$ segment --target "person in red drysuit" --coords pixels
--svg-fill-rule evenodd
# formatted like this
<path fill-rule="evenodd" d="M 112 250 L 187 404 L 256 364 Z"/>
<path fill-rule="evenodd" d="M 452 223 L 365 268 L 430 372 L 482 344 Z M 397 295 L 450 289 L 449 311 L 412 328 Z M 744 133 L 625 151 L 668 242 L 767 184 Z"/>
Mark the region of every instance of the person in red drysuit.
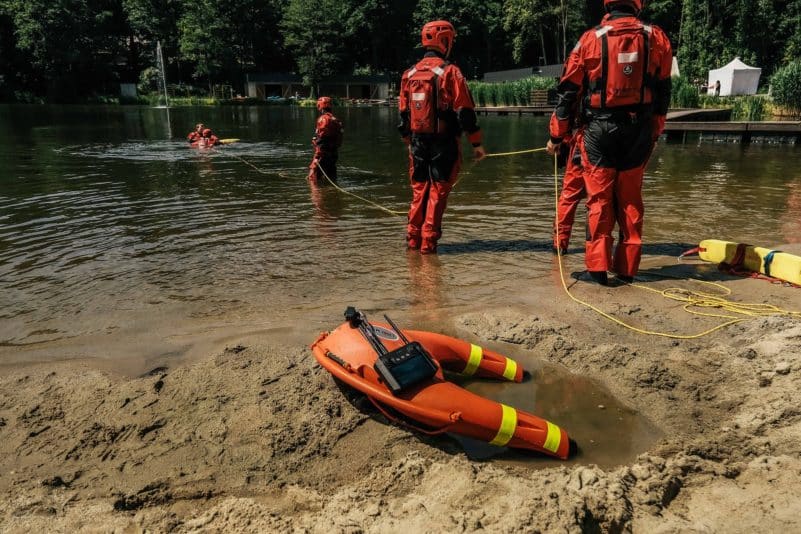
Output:
<path fill-rule="evenodd" d="M 191 132 L 187 135 L 187 139 L 190 144 L 196 143 L 198 141 L 202 138 L 202 133 L 205 128 L 204 124 L 198 123 L 195 128 L 195 130 Z"/>
<path fill-rule="evenodd" d="M 314 148 L 314 156 L 310 166 L 308 178 L 310 182 L 317 184 L 327 182 L 325 175 L 332 181 L 337 181 L 337 170 L 338 150 L 342 143 L 343 137 L 343 127 L 341 121 L 332 114 L 332 99 L 327 96 L 321 96 L 317 102 L 317 108 L 320 113 L 312 141 Z"/>
<path fill-rule="evenodd" d="M 202 131 L 202 135 L 200 139 L 198 139 L 198 147 L 206 148 L 210 148 L 221 144 L 221 141 L 213 133 L 211 129 L 206 128 Z"/>
<path fill-rule="evenodd" d="M 622 282 L 631 282 L 638 271 L 642 245 L 643 206 L 641 190 L 644 171 L 657 138 L 662 132 L 670 100 L 672 53 L 670 41 L 660 28 L 642 23 L 638 18 L 643 0 L 603 0 L 607 12 L 599 26 L 586 32 L 568 57 L 558 88 L 559 100 L 550 122 L 549 153 L 553 154 L 570 128 L 581 103 L 582 120 L 586 123 L 581 144 L 582 162 L 587 193 L 588 223 L 585 264 L 592 278 L 600 284 L 607 284 L 607 271 L 611 268 Z M 613 229 L 616 221 L 620 227 L 620 241 L 612 259 Z"/>
<path fill-rule="evenodd" d="M 555 224 L 553 250 L 562 254 L 567 254 L 576 211 L 581 200 L 586 197 L 586 189 L 584 184 L 583 169 L 581 162 L 581 129 L 564 137 L 560 146 L 560 163 L 564 157 L 566 168 L 562 188 L 557 205 L 557 216 Z"/>
<path fill-rule="evenodd" d="M 419 249 L 422 254 L 436 253 L 438 241 L 442 234 L 441 224 L 448 196 L 457 178 L 461 162 L 461 135 L 464 130 L 472 146 L 475 159 L 479 161 L 487 156 L 482 144 L 482 133 L 478 125 L 473 100 L 464 77 L 459 68 L 447 61 L 455 38 L 455 30 L 448 21 L 434 21 L 425 24 L 422 30 L 422 45 L 426 51 L 422 60 L 404 73 L 400 85 L 399 102 L 400 122 L 398 129 L 404 141 L 409 147 L 409 172 L 412 191 L 412 201 L 409 209 L 406 240 L 409 249 Z"/>

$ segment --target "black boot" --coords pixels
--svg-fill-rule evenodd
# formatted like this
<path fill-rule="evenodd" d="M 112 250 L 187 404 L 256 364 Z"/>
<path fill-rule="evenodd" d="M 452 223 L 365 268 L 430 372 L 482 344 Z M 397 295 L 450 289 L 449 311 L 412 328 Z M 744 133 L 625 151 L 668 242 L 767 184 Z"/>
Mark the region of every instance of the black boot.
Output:
<path fill-rule="evenodd" d="M 592 280 L 601 285 L 606 286 L 608 285 L 608 276 L 606 271 L 588 271 L 590 276 Z"/>
<path fill-rule="evenodd" d="M 633 283 L 634 279 L 634 277 L 633 276 L 621 275 L 617 275 L 616 278 L 622 282 L 625 283 L 629 284 Z"/>

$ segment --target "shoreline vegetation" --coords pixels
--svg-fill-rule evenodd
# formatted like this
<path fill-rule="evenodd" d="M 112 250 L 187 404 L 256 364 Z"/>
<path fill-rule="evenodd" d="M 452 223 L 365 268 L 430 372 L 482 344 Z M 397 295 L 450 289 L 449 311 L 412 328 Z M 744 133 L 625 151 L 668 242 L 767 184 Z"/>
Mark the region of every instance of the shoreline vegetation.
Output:
<path fill-rule="evenodd" d="M 725 97 L 702 95 L 697 99 L 697 105 L 687 106 L 674 102 L 670 109 L 675 110 L 706 109 L 732 109 L 731 121 L 759 122 L 776 120 L 797 121 L 801 117 L 798 111 L 778 106 L 766 95 L 756 95 Z M 246 98 L 223 99 L 212 97 L 170 97 L 169 108 L 207 106 L 287 106 L 314 107 L 316 101 L 312 99 L 277 98 L 271 99 Z M 509 107 L 540 107 L 532 104 L 532 100 L 512 84 L 480 84 L 471 82 L 471 91 L 476 90 L 480 96 L 475 97 L 477 106 L 498 108 Z M 70 103 L 52 103 L 40 98 L 1 102 L 2 105 L 81 106 L 145 106 L 156 107 L 163 106 L 164 98 L 158 95 L 143 96 L 134 97 L 97 96 Z M 343 99 L 335 99 L 337 107 L 384 105 L 394 106 L 397 100 Z M 481 87 L 494 85 L 499 87 Z"/>
<path fill-rule="evenodd" d="M 798 120 L 801 116 L 801 103 L 792 106 L 794 94 L 786 95 L 794 89 L 794 78 L 797 73 L 801 80 L 801 67 L 793 63 L 786 69 L 789 74 L 780 71 L 774 78 L 778 86 L 779 99 L 768 93 L 736 96 L 718 96 L 703 94 L 684 77 L 674 77 L 671 109 L 732 109 L 731 120 L 755 122 L 775 120 Z M 505 82 L 468 81 L 468 85 L 478 107 L 539 107 L 553 105 L 557 82 L 555 78 L 532 76 L 518 80 Z M 316 98 L 270 97 L 265 99 L 248 97 L 223 98 L 193 95 L 189 96 L 169 96 L 169 107 L 207 106 L 249 106 L 294 105 L 305 107 L 315 107 Z M 80 105 L 129 105 L 160 106 L 164 104 L 164 94 L 152 93 L 131 97 L 99 95 L 84 98 L 72 103 Z M 337 106 L 364 105 L 393 105 L 397 100 L 349 99 L 333 97 Z M 21 93 L 5 104 L 29 104 L 50 105 L 46 99 L 29 94 Z"/>

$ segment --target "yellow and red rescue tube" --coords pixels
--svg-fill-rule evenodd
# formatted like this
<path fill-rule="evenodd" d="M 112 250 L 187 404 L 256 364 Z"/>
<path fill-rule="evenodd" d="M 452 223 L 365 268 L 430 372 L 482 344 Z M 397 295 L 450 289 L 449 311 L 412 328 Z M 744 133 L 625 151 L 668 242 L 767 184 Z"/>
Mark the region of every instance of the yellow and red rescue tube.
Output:
<path fill-rule="evenodd" d="M 788 282 L 797 285 L 801 285 L 801 257 L 766 248 L 718 240 L 704 240 L 699 244 L 698 255 L 703 260 L 719 264 L 724 263 L 736 270 L 743 269 Z"/>
<path fill-rule="evenodd" d="M 417 424 L 408 424 L 419 431 L 431 434 L 451 432 L 487 442 L 493 445 L 532 450 L 562 459 L 567 459 L 574 447 L 566 432 L 556 425 L 527 412 L 481 397 L 445 380 L 443 369 L 473 376 L 521 382 L 524 369 L 511 359 L 469 343 L 444 335 L 418 331 L 403 331 L 409 339 L 420 342 L 437 362 L 439 368 L 433 378 L 394 396 L 373 368 L 377 355 L 358 330 L 346 322 L 332 332 L 322 334 L 311 346 L 317 361 L 336 378 L 368 396 L 385 415 L 398 422 L 397 413 Z M 396 334 L 385 325 L 374 324 L 378 335 L 389 351 L 403 344 Z"/>
<path fill-rule="evenodd" d="M 404 334 L 411 340 L 420 342 L 437 360 L 445 370 L 461 374 L 468 377 L 503 379 L 519 383 L 523 380 L 523 369 L 516 361 L 484 348 L 449 336 L 424 331 L 404 330 Z"/>
<path fill-rule="evenodd" d="M 212 148 L 216 146 L 231 144 L 241 141 L 237 138 L 227 138 L 225 139 L 217 139 L 214 144 L 209 143 L 207 144 L 201 143 L 199 139 L 191 142 L 190 145 L 193 148 Z"/>

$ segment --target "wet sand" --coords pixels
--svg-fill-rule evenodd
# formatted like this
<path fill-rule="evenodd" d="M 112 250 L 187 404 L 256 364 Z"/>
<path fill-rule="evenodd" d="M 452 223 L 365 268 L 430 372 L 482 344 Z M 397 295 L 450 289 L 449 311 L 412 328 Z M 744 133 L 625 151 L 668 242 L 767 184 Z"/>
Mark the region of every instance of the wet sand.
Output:
<path fill-rule="evenodd" d="M 569 401 L 571 406 L 628 410 L 648 426 L 642 453 L 618 463 L 581 458 L 565 463 L 539 460 L 469 460 L 459 442 L 449 437 L 430 438 L 393 425 L 347 401 L 327 373 L 317 366 L 306 344 L 266 344 L 261 336 L 243 334 L 226 348 L 171 368 L 157 367 L 135 378 L 104 371 L 89 360 L 6 367 L 0 378 L 0 530 L 6 532 L 57 531 L 295 531 L 308 532 L 595 531 L 676 532 L 699 531 L 798 531 L 801 474 L 801 320 L 783 317 L 751 319 L 694 341 L 642 336 L 621 328 L 566 299 L 550 277 L 536 281 L 530 306 L 497 307 L 479 312 L 451 313 L 451 334 L 509 349 L 524 360 L 597 382 L 614 399 Z M 638 326 L 684 333 L 699 332 L 721 320 L 692 316 L 657 294 L 632 287 L 603 288 L 578 281 L 573 293 Z M 801 291 L 754 280 L 725 278 L 709 268 L 675 267 L 675 259 L 649 257 L 643 270 L 681 275 L 699 271 L 733 289 L 732 301 L 771 303 L 793 309 L 801 309 Z M 609 418 L 608 439 L 627 443 L 632 426 L 617 427 Z M 650 287 L 690 286 L 694 281 L 644 281 Z M 580 266 L 579 256 L 567 258 L 568 273 Z M 470 385 L 489 395 L 507 392 Z M 535 372 L 533 380 L 547 382 L 544 372 Z M 593 444 L 578 442 L 586 452 Z"/>

